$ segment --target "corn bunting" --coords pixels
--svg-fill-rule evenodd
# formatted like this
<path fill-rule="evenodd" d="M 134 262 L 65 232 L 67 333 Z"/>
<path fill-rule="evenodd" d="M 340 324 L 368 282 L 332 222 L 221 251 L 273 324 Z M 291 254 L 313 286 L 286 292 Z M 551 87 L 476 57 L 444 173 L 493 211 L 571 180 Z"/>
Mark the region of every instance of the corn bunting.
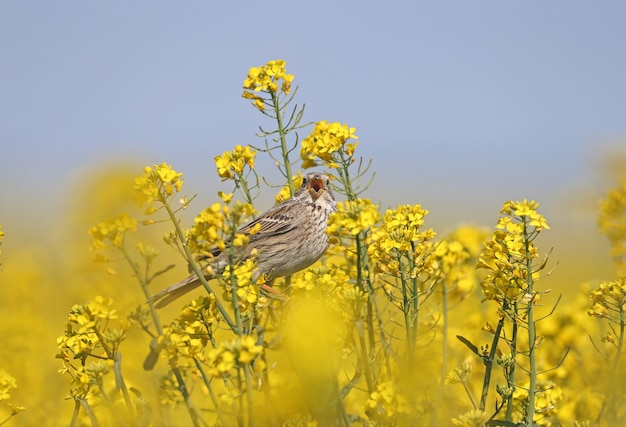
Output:
<path fill-rule="evenodd" d="M 271 284 L 272 279 L 293 274 L 311 265 L 321 257 L 328 247 L 329 243 L 325 232 L 330 214 L 336 211 L 336 203 L 329 185 L 329 176 L 313 171 L 305 176 L 301 186 L 291 198 L 275 206 L 255 220 L 241 228 L 239 232 L 248 235 L 249 241 L 247 245 L 237 249 L 236 256 L 238 260 L 244 260 L 256 251 L 257 269 L 253 276 L 253 281 L 265 274 Z M 151 299 L 157 308 L 163 307 L 202 284 L 196 275 L 192 275 L 154 295 Z M 229 262 L 227 252 L 214 251 L 204 278 L 210 279 L 223 272 Z M 258 228 L 257 232 L 249 232 Z"/>

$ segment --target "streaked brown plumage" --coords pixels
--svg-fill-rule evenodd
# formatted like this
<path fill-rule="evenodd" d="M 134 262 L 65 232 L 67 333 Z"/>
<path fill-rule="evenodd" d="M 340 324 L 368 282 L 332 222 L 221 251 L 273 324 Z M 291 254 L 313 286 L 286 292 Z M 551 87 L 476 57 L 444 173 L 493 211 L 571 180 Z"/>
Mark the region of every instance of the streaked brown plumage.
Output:
<path fill-rule="evenodd" d="M 329 185 L 328 175 L 313 171 L 305 176 L 301 186 L 295 193 L 293 197 L 275 206 L 255 220 L 241 228 L 240 232 L 249 235 L 249 243 L 237 254 L 239 259 L 246 259 L 254 249 L 258 251 L 256 259 L 258 267 L 254 277 L 255 280 L 265 273 L 270 279 L 289 275 L 308 267 L 319 259 L 328 248 L 328 240 L 325 232 L 330 214 L 336 211 L 336 203 Z M 158 309 L 168 304 L 202 284 L 196 275 L 192 275 L 154 295 L 151 300 Z M 215 274 L 220 274 L 228 264 L 227 252 L 219 253 L 209 262 L 214 274 L 207 273 L 206 278 L 210 279 Z M 260 230 L 252 235 L 248 233 L 260 223 Z"/>

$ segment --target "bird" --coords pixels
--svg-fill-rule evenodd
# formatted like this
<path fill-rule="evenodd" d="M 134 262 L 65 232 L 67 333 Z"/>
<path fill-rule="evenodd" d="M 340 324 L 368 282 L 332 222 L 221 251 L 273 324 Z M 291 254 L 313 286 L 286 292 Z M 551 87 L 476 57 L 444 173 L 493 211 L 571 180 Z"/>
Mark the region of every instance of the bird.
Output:
<path fill-rule="evenodd" d="M 326 229 L 330 215 L 337 210 L 335 198 L 331 189 L 329 176 L 319 172 L 310 172 L 305 175 L 301 185 L 290 198 L 276 205 L 248 224 L 240 228 L 238 232 L 248 236 L 249 241 L 245 246 L 235 248 L 237 259 L 241 262 L 256 253 L 257 266 L 253 276 L 253 281 L 265 274 L 269 286 L 275 278 L 291 275 L 308 267 L 320 259 L 327 249 L 329 245 Z M 194 273 L 186 278 L 157 293 L 149 300 L 157 308 L 162 308 L 201 285 L 200 278 Z M 213 251 L 214 257 L 210 259 L 209 268 L 204 269 L 204 277 L 208 280 L 223 272 L 229 263 L 229 250 L 221 252 L 217 249 Z"/>

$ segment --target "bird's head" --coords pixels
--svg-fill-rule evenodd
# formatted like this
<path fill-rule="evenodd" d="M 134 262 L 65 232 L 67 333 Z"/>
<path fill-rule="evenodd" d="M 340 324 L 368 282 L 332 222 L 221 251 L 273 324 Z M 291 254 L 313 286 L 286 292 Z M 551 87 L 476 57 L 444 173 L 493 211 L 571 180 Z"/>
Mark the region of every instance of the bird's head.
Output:
<path fill-rule="evenodd" d="M 329 186 L 329 177 L 324 174 L 316 172 L 311 172 L 306 175 L 303 179 L 302 186 L 301 188 L 306 189 L 314 202 L 321 197 L 325 193 L 330 193 L 331 197 L 332 197 Z"/>

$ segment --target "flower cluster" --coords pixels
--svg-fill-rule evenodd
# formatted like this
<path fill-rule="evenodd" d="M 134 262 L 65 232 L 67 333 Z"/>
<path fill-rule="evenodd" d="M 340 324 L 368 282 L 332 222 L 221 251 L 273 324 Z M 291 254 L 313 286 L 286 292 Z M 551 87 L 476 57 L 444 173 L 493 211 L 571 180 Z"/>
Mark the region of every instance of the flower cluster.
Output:
<path fill-rule="evenodd" d="M 548 381 L 540 381 L 537 385 L 537 390 L 535 402 L 535 415 L 533 425 L 550 427 L 554 426 L 554 416 L 559 413 L 558 408 L 560 403 L 563 399 L 563 390 L 552 382 Z M 512 418 L 517 421 L 523 421 L 524 414 L 528 405 L 528 388 L 526 383 L 526 387 L 516 387 L 512 397 L 521 411 Z"/>
<path fill-rule="evenodd" d="M 236 292 L 237 300 L 242 311 L 246 311 L 250 307 L 259 300 L 259 288 L 263 279 L 254 280 L 254 274 L 257 268 L 254 258 L 248 258 L 243 262 L 236 265 L 232 268 L 228 265 L 222 275 L 225 285 L 224 299 L 232 301 L 233 297 L 232 293 L 233 289 L 233 284 L 236 288 Z"/>
<path fill-rule="evenodd" d="M 11 390 L 17 388 L 17 384 L 15 378 L 10 375 L 4 370 L 0 370 L 0 401 L 2 401 L 10 398 L 10 394 Z"/>
<path fill-rule="evenodd" d="M 97 225 L 90 228 L 89 233 L 92 239 L 92 250 L 103 249 L 107 248 L 107 240 L 115 249 L 123 249 L 124 247 L 125 236 L 128 231 L 136 231 L 136 227 L 137 221 L 125 212 L 116 217 L 107 221 L 99 222 Z"/>
<path fill-rule="evenodd" d="M 316 123 L 314 128 L 310 135 L 303 140 L 300 155 L 303 162 L 303 168 L 310 168 L 318 165 L 316 159 L 321 159 L 326 167 L 331 168 L 338 168 L 341 163 L 348 162 L 352 162 L 354 151 L 359 143 L 355 140 L 359 139 L 355 134 L 356 129 L 347 125 L 337 122 L 329 123 L 326 121 L 321 121 Z M 351 140 L 355 142 L 347 142 Z"/>
<path fill-rule="evenodd" d="M 265 369 L 265 364 L 259 356 L 263 354 L 263 346 L 258 344 L 252 336 L 247 335 L 236 338 L 228 342 L 221 342 L 218 347 L 209 351 L 207 356 L 206 363 L 209 368 L 208 373 L 215 377 L 227 377 L 233 375 L 233 370 L 254 363 L 255 371 L 260 372 Z"/>
<path fill-rule="evenodd" d="M 158 338 L 158 347 L 164 350 L 172 366 L 178 366 L 181 358 L 194 359 L 205 361 L 204 351 L 209 341 L 213 339 L 213 333 L 220 321 L 221 317 L 217 308 L 216 300 L 213 293 L 193 300 L 183 308 L 180 315 L 168 326 L 164 328 L 164 334 Z"/>
<path fill-rule="evenodd" d="M 455 368 L 447 374 L 445 380 L 445 384 L 451 384 L 464 383 L 468 382 L 470 375 L 472 371 L 472 366 L 468 364 L 464 363 L 459 368 Z"/>
<path fill-rule="evenodd" d="M 103 345 L 113 344 L 116 347 L 124 338 L 123 331 L 128 327 L 126 326 L 120 329 L 121 333 L 118 339 L 107 343 L 104 339 L 103 331 L 100 328 L 103 322 L 119 318 L 116 310 L 112 309 L 113 299 L 98 296 L 86 305 L 74 305 L 70 311 L 64 335 L 57 339 L 58 348 L 62 349 L 62 353 L 67 354 L 71 353 L 75 355 L 79 355 L 84 358 L 92 354 L 99 354 L 103 349 Z"/>
<path fill-rule="evenodd" d="M 117 329 L 111 326 L 110 321 L 118 319 L 118 313 L 112 308 L 113 300 L 109 298 L 98 297 L 84 305 L 74 305 L 70 311 L 64 335 L 57 338 L 57 347 L 61 350 L 57 357 L 62 359 L 63 368 L 58 372 L 69 374 L 73 380 L 72 396 L 84 399 L 94 385 L 97 391 L 102 391 L 103 379 L 116 360 L 119 346 L 126 336 L 126 331 L 129 326 L 129 322 L 119 322 Z M 96 362 L 86 363 L 89 357 L 96 358 Z M 76 366 L 73 361 L 77 359 L 81 360 L 81 364 Z"/>
<path fill-rule="evenodd" d="M 606 234 L 612 247 L 611 252 L 618 265 L 620 272 L 626 274 L 626 174 L 617 187 L 608 191 L 604 199 L 600 201 L 598 223 L 601 232 Z"/>
<path fill-rule="evenodd" d="M 479 427 L 484 425 L 490 419 L 490 415 L 486 412 L 482 410 L 478 409 L 473 409 L 468 412 L 464 414 L 451 419 L 453 425 L 461 427 Z"/>
<path fill-rule="evenodd" d="M 390 419 L 402 414 L 410 414 L 413 409 L 405 396 L 398 391 L 396 384 L 392 381 L 384 381 L 376 386 L 376 390 L 371 393 L 365 405 L 367 414 L 374 419 L 381 418 Z"/>
<path fill-rule="evenodd" d="M 529 273 L 528 262 L 539 257 L 537 247 L 532 242 L 542 230 L 549 228 L 544 217 L 535 211 L 539 204 L 534 201 L 509 201 L 504 204 L 492 239 L 486 243 L 478 261 L 477 268 L 483 268 L 489 270 L 488 276 L 482 282 L 483 292 L 487 299 L 501 301 L 512 301 L 526 295 L 529 274 L 532 274 L 532 280 L 539 279 L 539 270 L 543 269 L 543 265 Z"/>
<path fill-rule="evenodd" d="M 220 156 L 216 156 L 214 160 L 217 168 L 217 173 L 223 180 L 232 179 L 234 175 L 236 175 L 241 178 L 244 172 L 246 165 L 251 169 L 254 169 L 255 163 L 255 157 L 257 152 L 249 146 L 244 147 L 238 144 L 232 151 L 226 151 Z"/>
<path fill-rule="evenodd" d="M 476 278 L 474 274 L 475 269 L 467 262 L 470 258 L 470 254 L 459 241 L 451 240 L 443 240 L 437 244 L 432 255 L 437 262 L 439 268 L 447 283 L 454 286 L 453 291 L 462 294 L 466 294 L 471 291 L 476 283 Z"/>
<path fill-rule="evenodd" d="M 144 173 L 136 178 L 134 186 L 138 202 L 142 207 L 144 204 L 151 205 L 155 199 L 161 202 L 164 202 L 175 193 L 180 192 L 183 184 L 182 173 L 177 172 L 169 165 L 163 163 L 159 165 L 148 166 L 144 168 Z M 155 212 L 156 208 L 148 208 L 145 214 L 150 214 Z"/>
<path fill-rule="evenodd" d="M 620 313 L 623 313 L 626 308 L 626 276 L 614 281 L 601 283 L 598 287 L 591 292 L 590 297 L 593 304 L 588 311 L 589 315 L 601 318 L 605 318 L 617 324 L 620 324 Z"/>
<path fill-rule="evenodd" d="M 407 256 L 410 260 L 409 265 L 414 266 L 408 272 L 410 277 L 415 277 L 417 273 L 417 264 L 423 264 L 426 257 L 433 251 L 429 243 L 435 236 L 435 232 L 431 229 L 422 230 L 424 219 L 428 212 L 419 205 L 401 205 L 394 209 L 387 210 L 383 219 L 383 224 L 372 236 L 373 243 L 369 249 L 369 255 L 377 264 L 377 269 L 390 272 L 401 270 L 401 259 Z"/>
<path fill-rule="evenodd" d="M 309 291 L 314 288 L 326 291 L 331 292 L 343 284 L 348 282 L 350 278 L 347 272 L 336 264 L 334 263 L 310 268 L 304 271 L 297 273 L 292 276 L 291 286 L 295 289 L 300 289 Z"/>
<path fill-rule="evenodd" d="M 0 369 L 0 403 L 10 398 L 12 390 L 17 388 L 17 383 L 15 378 L 10 375 L 4 370 Z M 25 409 L 23 406 L 16 405 L 12 403 L 4 402 L 9 408 L 11 412 L 6 419 L 2 420 L 0 418 L 0 425 L 4 424 L 8 419 Z"/>
<path fill-rule="evenodd" d="M 288 74 L 285 69 L 286 63 L 284 60 L 271 60 L 265 66 L 253 67 L 249 69 L 248 75 L 243 84 L 244 91 L 242 96 L 247 99 L 253 100 L 253 105 L 260 110 L 264 111 L 268 100 L 255 93 L 264 92 L 274 96 L 279 95 L 279 84 L 280 86 L 280 92 L 286 95 L 290 93 L 291 88 L 291 84 L 294 78 L 293 74 Z"/>
<path fill-rule="evenodd" d="M 246 234 L 238 233 L 239 226 L 255 213 L 254 207 L 250 204 L 237 201 L 233 205 L 227 204 L 215 203 L 209 207 L 202 210 L 194 220 L 194 224 L 186 233 L 188 244 L 192 251 L 203 256 L 210 256 L 215 247 L 221 251 L 226 251 L 226 241 L 232 242 L 232 246 L 237 247 L 245 246 L 248 242 L 248 237 Z M 171 244 L 175 243 L 176 239 L 174 235 L 166 236 L 166 241 Z M 252 235 L 255 230 L 251 230 Z"/>
<path fill-rule="evenodd" d="M 381 217 L 378 206 L 374 204 L 368 199 L 356 199 L 358 200 L 341 202 L 337 203 L 337 212 L 331 214 L 326 232 L 331 236 L 336 237 L 353 237 L 369 229 L 380 221 Z"/>

